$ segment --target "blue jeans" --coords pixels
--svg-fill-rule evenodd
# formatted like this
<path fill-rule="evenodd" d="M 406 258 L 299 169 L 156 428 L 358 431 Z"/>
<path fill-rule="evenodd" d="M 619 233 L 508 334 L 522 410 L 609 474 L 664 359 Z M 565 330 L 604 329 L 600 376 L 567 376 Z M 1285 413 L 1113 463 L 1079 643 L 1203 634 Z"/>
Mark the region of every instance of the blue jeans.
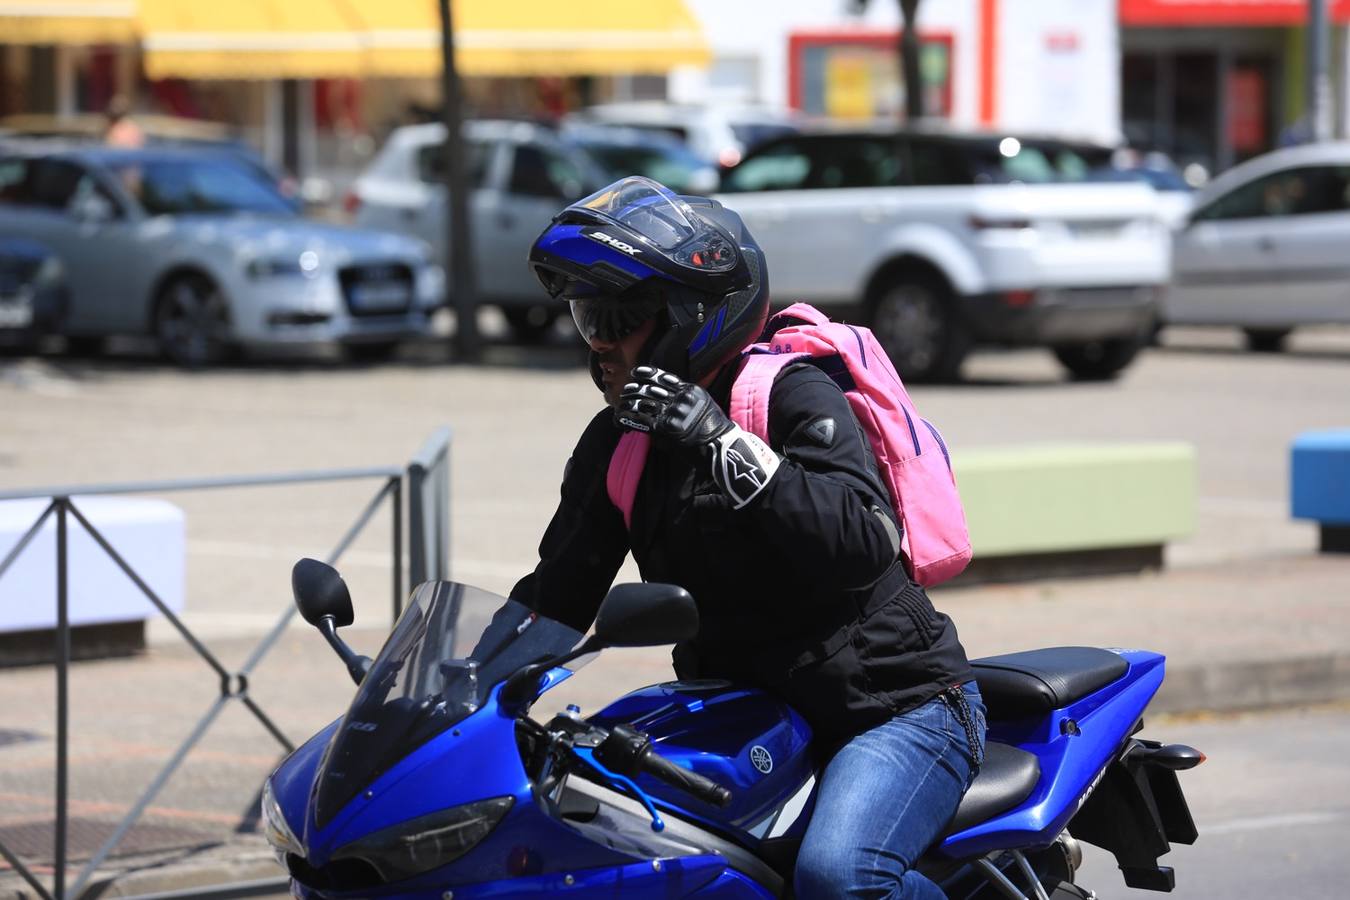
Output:
<path fill-rule="evenodd" d="M 964 702 L 945 694 L 853 738 L 830 760 L 821 776 L 814 810 L 796 864 L 794 883 L 796 896 L 805 900 L 840 897 L 909 900 L 942 900 L 944 894 L 936 884 L 912 869 L 916 860 L 942 835 L 984 757 L 985 709 L 977 688 L 972 681 L 963 686 Z M 977 746 L 972 749 L 969 735 L 974 736 Z"/>

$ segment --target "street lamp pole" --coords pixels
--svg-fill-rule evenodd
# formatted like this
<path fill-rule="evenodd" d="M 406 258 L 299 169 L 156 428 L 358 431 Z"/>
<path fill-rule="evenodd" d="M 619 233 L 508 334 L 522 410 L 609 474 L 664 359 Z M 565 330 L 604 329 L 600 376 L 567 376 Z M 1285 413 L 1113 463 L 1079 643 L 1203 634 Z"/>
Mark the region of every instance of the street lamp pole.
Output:
<path fill-rule="evenodd" d="M 443 173 L 446 196 L 446 231 L 448 235 L 447 280 L 457 321 L 454 344 L 457 360 L 471 363 L 479 358 L 481 348 L 476 315 L 477 310 L 476 281 L 472 251 L 469 192 L 462 125 L 461 85 L 456 67 L 451 0 L 438 0 L 441 25 L 443 66 L 442 79 L 442 119 L 446 128 L 446 139 L 443 149 Z"/>
<path fill-rule="evenodd" d="M 1310 137 L 1314 141 L 1325 141 L 1331 138 L 1331 89 L 1328 62 L 1329 31 L 1328 26 L 1327 0 L 1309 0 L 1307 113 Z"/>

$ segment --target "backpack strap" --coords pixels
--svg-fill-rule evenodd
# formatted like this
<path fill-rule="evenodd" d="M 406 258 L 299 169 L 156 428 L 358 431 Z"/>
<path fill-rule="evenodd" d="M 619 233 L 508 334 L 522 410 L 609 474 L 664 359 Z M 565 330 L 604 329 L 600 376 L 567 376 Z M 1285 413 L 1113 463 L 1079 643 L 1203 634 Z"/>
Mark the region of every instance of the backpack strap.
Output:
<path fill-rule="evenodd" d="M 734 380 L 728 405 L 728 414 L 736 424 L 767 442 L 769 426 L 768 404 L 774 381 L 785 366 L 810 355 L 805 353 L 771 353 L 762 345 L 755 345 L 745 354 L 741 369 Z M 625 525 L 631 529 L 631 518 L 637 490 L 650 448 L 650 435 L 640 432 L 624 431 L 611 458 L 606 480 L 608 497 L 623 515 Z M 794 318 L 806 318 L 794 311 L 800 310 L 810 315 L 812 322 L 826 319 L 817 310 L 804 304 L 796 304 L 778 315 L 792 314 Z"/>
<path fill-rule="evenodd" d="M 737 425 L 768 443 L 769 439 L 769 401 L 773 385 L 779 373 L 788 365 L 801 359 L 807 355 L 802 353 L 778 353 L 766 352 L 753 348 L 745 357 L 741 370 L 733 383 L 728 406 L 728 414 Z"/>
<path fill-rule="evenodd" d="M 809 304 L 797 302 L 770 317 L 770 323 L 780 319 L 790 319 L 810 325 L 821 325 L 830 322 L 828 316 Z M 782 327 L 790 323 L 784 322 L 776 327 Z"/>
<path fill-rule="evenodd" d="M 650 435 L 641 432 L 624 431 L 611 458 L 606 483 L 609 499 L 621 511 L 626 526 L 631 529 L 631 517 L 637 489 L 650 448 Z"/>

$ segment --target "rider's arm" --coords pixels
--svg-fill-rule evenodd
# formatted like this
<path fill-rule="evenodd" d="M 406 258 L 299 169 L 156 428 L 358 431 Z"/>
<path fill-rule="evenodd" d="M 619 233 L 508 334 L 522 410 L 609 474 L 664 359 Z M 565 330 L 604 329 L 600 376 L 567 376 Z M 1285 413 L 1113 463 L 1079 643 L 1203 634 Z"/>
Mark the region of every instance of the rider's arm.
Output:
<path fill-rule="evenodd" d="M 879 480 L 871 449 L 840 388 L 815 366 L 803 365 L 787 369 L 774 384 L 769 407 L 770 445 L 783 459 L 764 491 L 741 511 L 780 549 L 784 563 L 800 567 L 802 577 L 812 580 L 822 579 L 851 588 L 864 587 L 882 576 L 899 556 L 899 531 L 886 487 Z"/>
<path fill-rule="evenodd" d="M 606 481 L 609 463 L 620 434 L 608 407 L 595 417 L 582 435 L 565 470 L 561 490 L 561 501 L 539 545 L 540 559 L 534 571 L 520 580 L 511 591 L 511 598 L 544 615 L 584 632 L 589 628 L 628 551 L 628 534 L 622 516 L 608 497 Z"/>

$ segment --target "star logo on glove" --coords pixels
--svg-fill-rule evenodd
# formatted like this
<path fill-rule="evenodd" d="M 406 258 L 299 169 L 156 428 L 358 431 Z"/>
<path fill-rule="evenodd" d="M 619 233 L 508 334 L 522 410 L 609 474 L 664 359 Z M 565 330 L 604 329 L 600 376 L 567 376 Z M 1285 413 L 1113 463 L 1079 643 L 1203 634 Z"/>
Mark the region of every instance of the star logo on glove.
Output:
<path fill-rule="evenodd" d="M 763 470 L 753 458 L 749 458 L 734 446 L 726 452 L 726 460 L 733 479 L 738 480 L 747 480 L 757 489 L 764 485 Z"/>

